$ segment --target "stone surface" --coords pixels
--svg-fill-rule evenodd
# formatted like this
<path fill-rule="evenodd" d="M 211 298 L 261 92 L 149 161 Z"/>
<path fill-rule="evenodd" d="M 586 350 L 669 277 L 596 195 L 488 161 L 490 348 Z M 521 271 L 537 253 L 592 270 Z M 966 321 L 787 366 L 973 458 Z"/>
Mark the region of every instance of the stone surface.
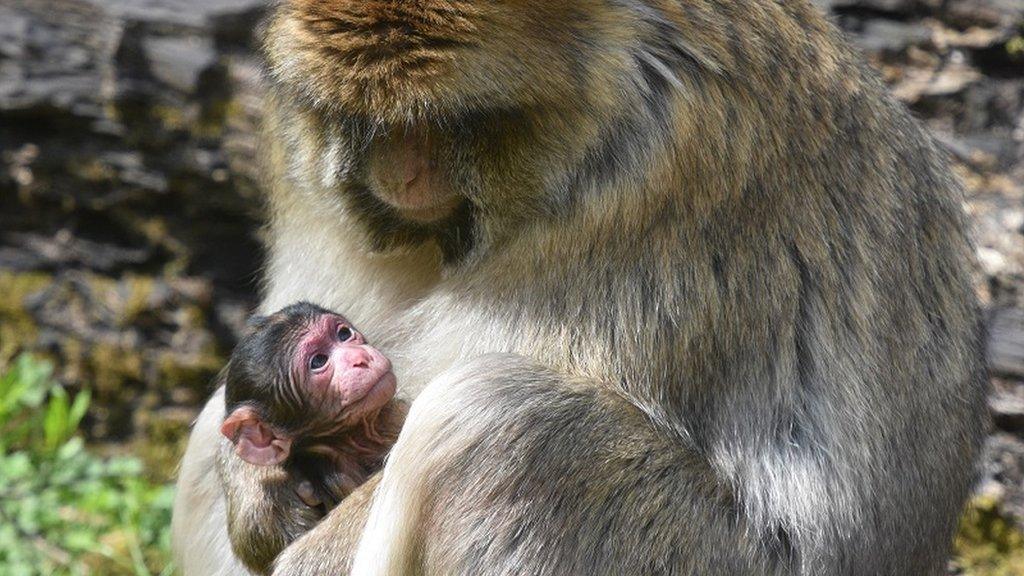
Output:
<path fill-rule="evenodd" d="M 155 428 L 166 414 L 192 413 L 204 399 L 254 300 L 256 270 L 262 257 L 257 237 L 259 210 L 253 158 L 259 78 L 250 38 L 266 3 L 252 0 L 0 0 L 0 365 L 20 351 L 32 351 L 53 358 L 66 385 L 93 389 L 95 401 L 86 423 L 93 442 L 126 442 Z"/>
<path fill-rule="evenodd" d="M 988 353 L 990 370 L 997 374 L 1015 378 L 1024 379 L 1024 309 L 1004 309 L 994 311 L 990 321 L 990 339 Z"/>

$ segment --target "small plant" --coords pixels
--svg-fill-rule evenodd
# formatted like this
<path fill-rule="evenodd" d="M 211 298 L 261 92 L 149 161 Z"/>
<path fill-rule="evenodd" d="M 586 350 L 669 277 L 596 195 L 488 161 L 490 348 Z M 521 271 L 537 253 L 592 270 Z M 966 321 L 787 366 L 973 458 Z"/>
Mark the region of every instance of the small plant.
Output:
<path fill-rule="evenodd" d="M 1024 36 L 1016 36 L 1007 41 L 1006 48 L 1007 52 L 1013 57 L 1024 57 Z"/>
<path fill-rule="evenodd" d="M 88 408 L 91 396 L 85 390 L 72 397 L 52 380 L 52 365 L 22 354 L 0 378 L 0 576 L 71 575 L 101 574 L 150 576 L 172 573 L 169 557 L 169 526 L 173 494 L 170 486 L 152 484 L 145 479 L 140 460 L 128 457 L 103 458 L 88 451 L 77 430 Z"/>
<path fill-rule="evenodd" d="M 965 509 L 954 545 L 955 555 L 955 563 L 965 576 L 1018 576 L 1024 573 L 1024 533 L 1008 519 L 1000 513 L 997 500 L 989 496 L 980 495 L 973 498 Z"/>

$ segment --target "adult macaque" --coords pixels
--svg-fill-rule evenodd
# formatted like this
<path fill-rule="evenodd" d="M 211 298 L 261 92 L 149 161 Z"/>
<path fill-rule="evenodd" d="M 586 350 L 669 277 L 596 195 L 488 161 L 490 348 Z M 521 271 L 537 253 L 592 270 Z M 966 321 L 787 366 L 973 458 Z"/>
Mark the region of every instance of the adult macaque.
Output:
<path fill-rule="evenodd" d="M 956 184 L 931 140 L 809 2 L 768 0 L 286 0 L 267 26 L 270 225 L 265 311 L 302 299 L 345 311 L 393 361 L 403 395 L 416 399 L 382 474 L 363 485 L 276 559 L 277 574 L 501 574 L 721 574 L 941 574 L 984 427 L 983 330 L 969 280 L 971 251 Z M 311 511 L 294 494 L 302 475 L 216 474 L 223 400 L 218 394 L 200 417 L 182 467 L 175 517 L 175 547 L 185 575 L 238 572 L 225 532 L 232 511 L 270 505 L 293 516 L 283 525 L 305 526 Z"/>
<path fill-rule="evenodd" d="M 307 303 L 297 303 L 269 316 L 253 319 L 249 333 L 240 341 L 220 379 L 225 391 L 226 414 L 220 432 L 233 443 L 239 459 L 258 466 L 290 465 L 302 471 L 311 484 L 298 490 L 308 503 L 328 502 L 328 509 L 350 493 L 381 467 L 385 455 L 396 439 L 405 415 L 405 406 L 393 399 L 396 383 L 389 360 L 375 348 L 345 318 Z M 276 534 L 289 518 L 279 518 L 268 508 L 256 508 L 265 514 L 254 514 L 252 509 L 235 513 L 229 532 L 235 553 L 255 572 L 266 572 L 277 552 L 304 530 L 296 530 L 287 539 Z M 232 473 L 245 468 L 222 462 L 222 474 Z"/>

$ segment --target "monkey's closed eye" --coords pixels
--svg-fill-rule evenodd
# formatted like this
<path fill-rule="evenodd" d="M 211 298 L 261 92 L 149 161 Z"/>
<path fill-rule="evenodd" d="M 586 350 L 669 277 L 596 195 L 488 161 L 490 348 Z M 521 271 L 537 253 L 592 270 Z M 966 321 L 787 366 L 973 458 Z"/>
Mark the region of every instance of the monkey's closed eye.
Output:
<path fill-rule="evenodd" d="M 310 358 L 309 365 L 311 370 L 318 370 L 326 365 L 329 359 L 327 355 L 323 354 L 316 354 Z"/>
<path fill-rule="evenodd" d="M 338 328 L 337 334 L 338 338 L 341 342 L 345 342 L 352 338 L 352 330 L 347 326 L 343 325 Z"/>

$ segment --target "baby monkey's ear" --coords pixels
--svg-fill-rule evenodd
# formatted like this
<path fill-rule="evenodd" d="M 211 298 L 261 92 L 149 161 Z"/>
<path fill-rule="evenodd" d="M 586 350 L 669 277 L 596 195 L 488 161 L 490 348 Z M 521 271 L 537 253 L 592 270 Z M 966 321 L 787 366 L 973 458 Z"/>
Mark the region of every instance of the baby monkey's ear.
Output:
<path fill-rule="evenodd" d="M 238 454 L 242 459 L 252 464 L 264 466 L 278 465 L 286 460 L 290 452 L 292 440 L 277 433 L 269 426 L 263 422 L 256 410 L 247 406 L 242 406 L 232 411 L 223 422 L 221 429 L 222 434 L 234 443 Z"/>

